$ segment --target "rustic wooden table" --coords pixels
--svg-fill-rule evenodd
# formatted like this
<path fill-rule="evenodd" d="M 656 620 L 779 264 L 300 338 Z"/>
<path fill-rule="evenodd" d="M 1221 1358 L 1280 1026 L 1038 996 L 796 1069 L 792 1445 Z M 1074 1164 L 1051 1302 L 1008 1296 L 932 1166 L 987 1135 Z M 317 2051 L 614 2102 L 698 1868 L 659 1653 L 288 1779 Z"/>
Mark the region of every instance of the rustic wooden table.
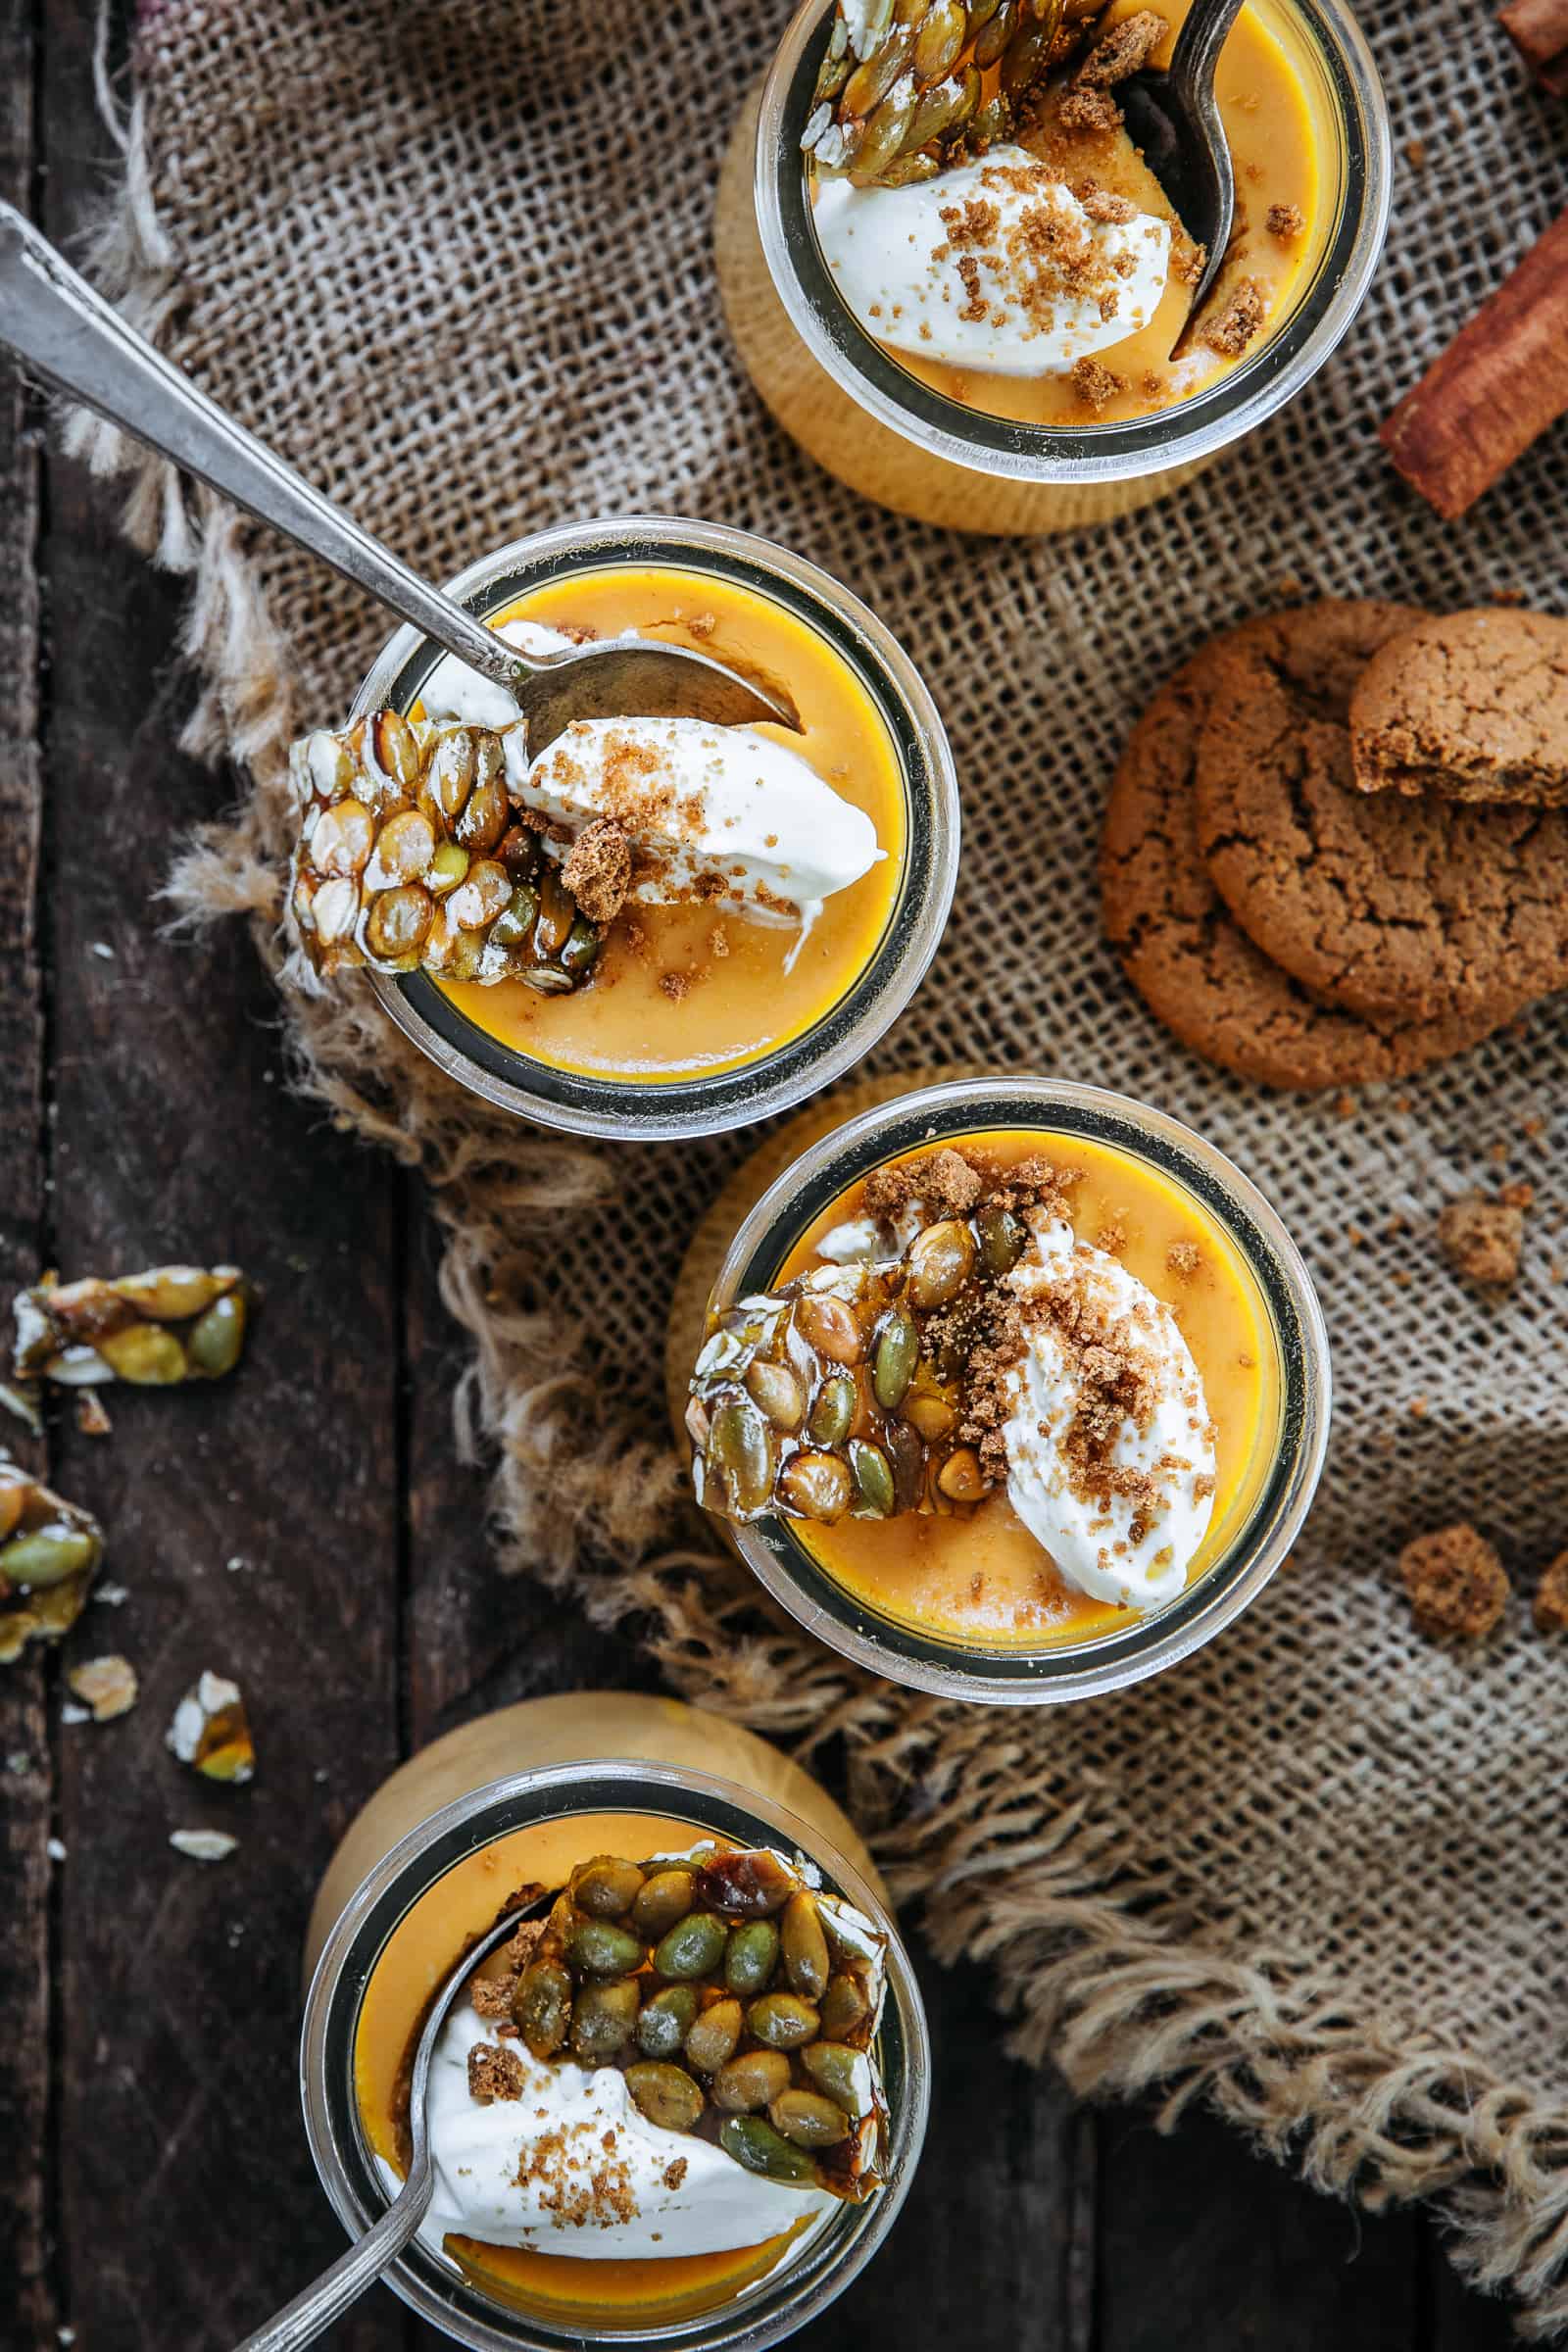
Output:
<path fill-rule="evenodd" d="M 462 1355 L 437 1300 L 434 1239 L 416 1184 L 289 1097 L 275 1003 L 239 929 L 195 942 L 165 935 L 156 899 L 173 838 L 234 789 L 176 749 L 190 695 L 176 664 L 180 594 L 119 542 L 109 497 L 61 457 L 42 411 L 0 361 L 0 1300 L 43 1267 L 113 1271 L 172 1257 L 241 1261 L 267 1289 L 265 1323 L 238 1379 L 195 1394 L 113 1393 L 113 1437 L 94 1441 L 57 1414 L 45 1447 L 4 1433 L 112 1530 L 111 1575 L 127 1598 L 92 1607 L 65 1652 L 0 1671 L 0 1811 L 8 1859 L 0 1914 L 0 2345 L 210 2349 L 245 2334 L 339 2248 L 338 2230 L 312 2176 L 295 2095 L 298 1951 L 311 1890 L 345 1822 L 397 1760 L 440 1731 L 519 1695 L 646 1680 L 635 1651 L 488 1565 L 481 1481 L 453 1460 L 448 1409 Z M 1162 2138 L 1143 2114 L 1078 2110 L 1056 2082 L 1008 2063 L 983 1971 L 921 1968 L 939 2058 L 931 2139 L 911 2201 L 881 2259 L 811 2332 L 819 2351 L 882 2341 L 1068 2352 L 1447 2351 L 1503 2345 L 1503 2315 L 1458 2289 L 1430 2230 L 1411 2216 L 1368 2221 L 1311 2194 L 1203 2116 Z M 0 0 L 0 189 L 63 241 L 80 229 L 112 154 L 91 90 L 95 0 Z M 252 1788 L 210 1791 L 165 1754 L 163 1736 L 178 1694 L 209 1665 L 243 1680 L 261 1747 Z M 142 1677 L 137 1711 L 106 1728 L 61 1724 L 64 1664 L 122 1649 Z M 334 2340 L 359 2352 L 434 2341 L 378 2288 Z M 171 1851 L 172 1828 L 231 1828 L 241 1849 L 219 1870 Z"/>

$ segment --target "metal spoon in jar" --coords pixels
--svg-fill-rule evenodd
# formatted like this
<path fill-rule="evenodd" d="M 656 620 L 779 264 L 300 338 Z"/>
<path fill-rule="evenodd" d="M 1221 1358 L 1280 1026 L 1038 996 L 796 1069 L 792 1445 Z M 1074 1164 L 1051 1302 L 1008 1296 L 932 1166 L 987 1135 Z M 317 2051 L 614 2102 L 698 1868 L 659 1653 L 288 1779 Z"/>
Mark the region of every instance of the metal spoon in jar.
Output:
<path fill-rule="evenodd" d="M 1204 250 L 1205 262 L 1171 357 L 1180 353 L 1222 266 L 1231 236 L 1236 203 L 1233 163 L 1215 93 L 1215 74 L 1220 54 L 1244 0 L 1194 0 L 1178 32 L 1167 70 L 1146 68 L 1129 77 L 1116 92 L 1129 133 L 1189 236 Z"/>
<path fill-rule="evenodd" d="M 436 2038 L 451 2009 L 484 1956 L 513 1936 L 520 1924 L 547 1911 L 551 1897 L 508 1915 L 470 1947 L 440 1988 L 421 2032 L 412 2070 L 409 2108 L 411 2161 L 402 2189 L 387 2211 L 342 2257 L 260 2329 L 247 2337 L 235 2352 L 295 2352 L 315 2339 L 377 2280 L 416 2233 L 432 2200 L 436 2181 L 429 2141 L 427 2110 L 429 2077 Z"/>
<path fill-rule="evenodd" d="M 699 651 L 635 638 L 593 642 L 548 658 L 524 655 L 410 568 L 217 405 L 104 301 L 13 206 L 0 204 L 0 337 L 38 374 L 319 558 L 427 638 L 511 693 L 523 711 L 531 753 L 542 749 L 572 721 L 587 717 L 689 715 L 726 726 L 777 722 L 799 730 L 799 715 L 786 695 L 761 687 Z"/>

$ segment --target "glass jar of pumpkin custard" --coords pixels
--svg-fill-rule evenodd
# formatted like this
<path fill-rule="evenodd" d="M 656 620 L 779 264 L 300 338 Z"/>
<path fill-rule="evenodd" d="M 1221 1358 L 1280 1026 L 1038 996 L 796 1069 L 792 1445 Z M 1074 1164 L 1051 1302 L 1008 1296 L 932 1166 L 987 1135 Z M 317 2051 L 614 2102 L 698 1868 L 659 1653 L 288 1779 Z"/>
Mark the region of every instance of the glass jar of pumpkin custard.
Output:
<path fill-rule="evenodd" d="M 667 1363 L 671 1408 L 683 1426 L 698 1493 L 773 1596 L 829 1645 L 889 1678 L 960 1698 L 1031 1704 L 1092 1695 L 1157 1673 L 1211 1638 L 1255 1597 L 1288 1551 L 1314 1494 L 1328 1438 L 1331 1373 L 1321 1313 L 1301 1259 L 1266 1200 L 1213 1147 L 1163 1113 L 1097 1089 L 1020 1076 L 957 1081 L 885 1099 L 887 1086 L 862 1089 L 858 1115 L 816 1104 L 736 1177 L 698 1234 L 678 1287 Z"/>
<path fill-rule="evenodd" d="M 1128 95 L 1134 73 L 1166 64 L 1187 0 L 805 0 L 760 91 L 741 112 L 723 166 L 715 216 L 715 255 L 728 320 L 744 364 L 772 413 L 808 454 L 861 494 L 928 522 L 993 533 L 1039 533 L 1107 521 L 1164 496 L 1289 401 L 1326 360 L 1356 315 L 1382 248 L 1391 177 L 1388 114 L 1371 54 L 1341 0 L 1249 0 L 1224 44 L 1215 90 L 1237 180 L 1236 225 L 1214 289 L 1191 316 L 1201 260 L 1144 158 L 1149 126 Z"/>
<path fill-rule="evenodd" d="M 457 2341 L 492 2352 L 652 2342 L 702 2352 L 774 2344 L 822 2310 L 874 2253 L 902 2204 L 925 2132 L 929 2065 L 922 2002 L 871 1860 L 849 1821 L 809 1776 L 753 1734 L 665 1698 L 591 1691 L 506 1707 L 436 1741 L 391 1777 L 350 1828 L 324 1877 L 309 1926 L 302 2079 L 307 2127 L 319 2176 L 345 2227 L 358 2235 L 395 2193 L 407 2157 L 408 2066 L 426 2005 L 469 1943 L 517 1906 L 519 1933 L 481 1964 L 440 2032 L 427 2108 L 438 2190 L 420 2233 L 387 2278 L 404 2302 Z"/>
<path fill-rule="evenodd" d="M 953 760 L 935 705 L 914 666 L 876 616 L 834 579 L 786 550 L 725 526 L 636 516 L 562 527 L 513 544 L 478 562 L 448 586 L 505 636 L 537 654 L 588 636 L 631 632 L 693 647 L 785 691 L 803 723 L 727 729 L 685 718 L 579 721 L 530 760 L 508 695 L 406 629 L 388 643 L 362 688 L 345 735 L 309 737 L 295 752 L 307 825 L 296 857 L 295 916 L 318 969 L 331 969 L 316 917 L 333 892 L 364 900 L 352 952 L 394 1022 L 429 1056 L 474 1093 L 542 1124 L 637 1141 L 723 1131 L 793 1104 L 861 1057 L 911 997 L 942 935 L 956 873 L 960 817 Z M 370 884 L 406 879 L 377 809 L 392 805 L 424 864 L 376 906 Z M 401 960 L 375 925 L 407 899 L 417 904 L 421 938 Z M 363 846 L 349 842 L 341 811 L 369 803 Z M 607 844 L 621 862 L 616 876 L 589 855 Z"/>

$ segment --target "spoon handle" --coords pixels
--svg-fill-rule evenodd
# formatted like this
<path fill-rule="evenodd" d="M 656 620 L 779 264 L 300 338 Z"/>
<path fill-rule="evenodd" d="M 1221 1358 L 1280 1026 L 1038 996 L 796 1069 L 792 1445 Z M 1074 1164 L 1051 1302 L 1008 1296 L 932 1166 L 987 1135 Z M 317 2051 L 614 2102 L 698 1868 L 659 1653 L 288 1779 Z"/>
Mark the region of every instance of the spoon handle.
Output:
<path fill-rule="evenodd" d="M 315 2339 L 372 2284 L 416 2234 L 433 2189 L 433 2176 L 427 2172 L 418 2189 L 411 2181 L 383 2215 L 345 2254 L 263 2327 L 236 2346 L 236 2352 L 295 2352 Z"/>
<path fill-rule="evenodd" d="M 0 335 L 39 375 L 321 559 L 402 619 L 487 677 L 510 688 L 539 667 L 412 570 L 217 405 L 106 303 L 13 206 L 0 203 Z"/>

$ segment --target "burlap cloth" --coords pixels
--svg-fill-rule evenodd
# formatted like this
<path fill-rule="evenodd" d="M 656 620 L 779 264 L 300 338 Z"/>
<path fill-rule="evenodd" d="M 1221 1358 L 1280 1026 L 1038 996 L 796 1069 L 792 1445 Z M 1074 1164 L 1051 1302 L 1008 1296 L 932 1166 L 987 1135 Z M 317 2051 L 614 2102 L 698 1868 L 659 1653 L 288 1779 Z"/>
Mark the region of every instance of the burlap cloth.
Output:
<path fill-rule="evenodd" d="M 1021 1715 L 935 1704 L 854 1673 L 776 1617 L 683 1503 L 659 1399 L 662 1334 L 682 1244 L 749 1139 L 617 1153 L 503 1124 L 432 1074 L 352 984 L 334 1004 L 287 996 L 300 1083 L 363 1135 L 424 1166 L 447 1237 L 444 1291 L 476 1349 L 458 1403 L 461 1441 L 498 1448 L 502 1563 L 569 1585 L 598 1622 L 632 1618 L 674 1687 L 787 1740 L 843 1740 L 853 1805 L 942 1949 L 990 1956 L 1023 2055 L 1054 2061 L 1080 2089 L 1206 2097 L 1319 2184 L 1367 2199 L 1438 2197 L 1468 2275 L 1519 2297 L 1534 2335 L 1568 2328 L 1568 1820 L 1562 1767 L 1568 1653 L 1528 1627 L 1532 1573 L 1568 1540 L 1568 1447 L 1562 1160 L 1568 1032 L 1561 1004 L 1441 1072 L 1340 1107 L 1234 1083 L 1173 1046 L 1133 997 L 1099 939 L 1092 877 L 1099 810 L 1118 746 L 1140 702 L 1201 636 L 1299 584 L 1451 607 L 1505 589 L 1560 600 L 1565 445 L 1548 441 L 1467 526 L 1443 528 L 1391 479 L 1373 436 L 1377 418 L 1562 202 L 1568 119 L 1535 96 L 1479 0 L 1363 10 L 1390 87 L 1401 159 L 1389 258 L 1351 341 L 1291 411 L 1184 496 L 1116 529 L 1065 542 L 962 541 L 869 509 L 803 460 L 763 415 L 726 345 L 709 255 L 710 196 L 727 124 L 784 19 L 784 0 L 565 6 L 565 0 L 169 0 L 143 18 L 122 194 L 93 266 L 177 361 L 375 530 L 437 577 L 507 537 L 564 518 L 652 507 L 776 534 L 869 597 L 923 666 L 953 732 L 966 807 L 963 871 L 944 952 L 873 1069 L 983 1058 L 1108 1084 L 1158 1102 L 1217 1141 L 1272 1195 L 1310 1260 L 1330 1320 L 1339 1387 L 1337 1433 L 1321 1496 L 1296 1557 L 1247 1618 L 1175 1673 L 1106 1702 Z M 99 433 L 77 433 L 100 466 L 130 474 L 129 527 L 148 551 L 195 575 L 188 646 L 207 682 L 196 740 L 236 755 L 256 781 L 247 808 L 177 869 L 184 908 L 246 911 L 274 965 L 290 732 L 340 715 L 385 625 L 361 598 Z M 1479 1650 L 1417 1639 L 1393 1565 L 1407 1534 L 1469 1515 L 1497 1540 L 1520 1585 L 1504 1632 Z M 1525 1277 L 1500 1310 L 1468 1298 L 1435 1258 L 1431 1227 L 1442 1200 L 1506 1170 L 1538 1186 Z"/>

